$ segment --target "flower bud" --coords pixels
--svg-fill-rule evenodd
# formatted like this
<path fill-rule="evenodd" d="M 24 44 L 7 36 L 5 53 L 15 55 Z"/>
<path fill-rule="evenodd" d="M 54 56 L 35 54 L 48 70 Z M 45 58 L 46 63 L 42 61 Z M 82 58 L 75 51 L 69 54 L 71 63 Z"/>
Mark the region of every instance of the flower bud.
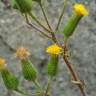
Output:
<path fill-rule="evenodd" d="M 18 9 L 18 4 L 17 6 L 16 0 L 10 0 L 10 5 L 11 3 L 12 8 L 17 9 Z"/>
<path fill-rule="evenodd" d="M 26 48 L 22 47 L 18 48 L 17 49 L 15 55 L 15 56 L 21 60 L 25 60 L 28 59 L 29 55 L 30 57 L 30 54 Z"/>
<path fill-rule="evenodd" d="M 22 63 L 22 68 L 23 74 L 25 79 L 29 81 L 35 81 L 37 77 L 37 71 L 33 64 L 32 65 L 31 61 L 27 60 L 23 60 L 21 61 Z"/>
<path fill-rule="evenodd" d="M 58 68 L 58 56 L 56 55 L 52 55 L 48 63 L 47 70 L 48 75 L 52 77 L 56 75 Z"/>
<path fill-rule="evenodd" d="M 20 48 L 18 48 L 15 55 L 16 55 L 16 58 L 17 56 L 20 60 L 22 64 L 22 68 L 23 74 L 25 79 L 29 81 L 34 81 L 37 77 L 37 71 L 33 64 L 32 63 L 28 58 L 29 58 L 30 54 L 28 50 L 22 47 Z"/>
<path fill-rule="evenodd" d="M 81 18 L 82 17 L 75 15 L 77 14 L 74 14 L 65 25 L 64 28 L 64 32 L 63 30 L 65 38 L 66 39 L 68 39 L 73 33 L 79 22 Z"/>
<path fill-rule="evenodd" d="M 0 71 L 6 67 L 6 60 L 5 59 L 0 57 Z"/>
<path fill-rule="evenodd" d="M 1 73 L 3 80 L 5 85 L 8 90 L 17 90 L 18 88 L 19 82 L 15 76 L 6 68 L 2 70 Z"/>
<path fill-rule="evenodd" d="M 77 26 L 79 22 L 83 16 L 87 16 L 88 15 L 88 11 L 86 9 L 84 5 L 80 4 L 75 4 L 74 7 L 74 12 L 73 16 L 69 18 L 69 21 L 65 24 L 63 34 L 64 32 L 65 40 L 69 38 L 73 33 Z"/>
<path fill-rule="evenodd" d="M 50 54 L 51 55 L 50 59 L 48 63 L 47 70 L 48 75 L 52 77 L 56 75 L 58 67 L 58 55 L 61 53 L 62 49 L 61 47 L 56 44 L 54 44 L 52 45 L 48 47 L 47 46 L 46 52 Z"/>
<path fill-rule="evenodd" d="M 22 12 L 23 13 L 27 13 L 31 11 L 32 7 L 32 0 L 11 0 L 13 1 L 13 5 L 12 3 L 13 7 L 18 8 L 18 10 Z"/>

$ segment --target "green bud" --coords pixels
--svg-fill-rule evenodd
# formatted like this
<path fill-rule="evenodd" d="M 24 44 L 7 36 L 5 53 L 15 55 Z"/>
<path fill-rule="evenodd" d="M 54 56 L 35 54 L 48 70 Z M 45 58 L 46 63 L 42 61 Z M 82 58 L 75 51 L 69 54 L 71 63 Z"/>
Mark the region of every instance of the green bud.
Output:
<path fill-rule="evenodd" d="M 81 16 L 79 16 L 75 14 L 74 14 L 65 25 L 64 28 L 64 32 L 63 30 L 65 38 L 66 39 L 68 39 L 73 33 L 79 22 L 81 18 Z"/>
<path fill-rule="evenodd" d="M 37 77 L 37 71 L 33 64 L 32 65 L 31 61 L 27 60 L 22 60 L 22 68 L 23 74 L 25 79 L 29 81 L 35 81 Z"/>
<path fill-rule="evenodd" d="M 11 90 L 17 90 L 19 83 L 19 82 L 15 76 L 7 69 L 2 69 L 1 74 L 5 85 L 8 90 L 10 89 Z"/>
<path fill-rule="evenodd" d="M 31 11 L 32 7 L 32 0 L 12 0 L 12 4 L 10 4 L 14 6 L 12 7 L 19 10 L 23 13 L 27 13 Z"/>
<path fill-rule="evenodd" d="M 47 68 L 47 71 L 48 75 L 52 77 L 56 75 L 58 68 L 58 56 L 56 55 L 52 55 L 50 59 L 49 60 Z"/>
<path fill-rule="evenodd" d="M 17 6 L 16 0 L 10 0 L 10 5 L 11 3 L 12 8 L 17 9 L 18 9 L 18 4 Z"/>

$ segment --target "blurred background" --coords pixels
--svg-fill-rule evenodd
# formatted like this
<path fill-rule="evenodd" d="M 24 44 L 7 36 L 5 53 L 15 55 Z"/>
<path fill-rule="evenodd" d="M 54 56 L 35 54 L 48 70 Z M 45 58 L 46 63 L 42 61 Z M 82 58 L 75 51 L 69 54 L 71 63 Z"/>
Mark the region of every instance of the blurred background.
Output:
<path fill-rule="evenodd" d="M 46 73 L 46 67 L 48 59 L 48 55 L 46 55 L 45 50 L 45 49 L 51 42 L 47 39 L 45 38 L 33 29 L 28 26 L 25 22 L 25 20 L 18 11 L 14 10 L 10 7 L 9 1 L 5 0 L 1 0 L 0 3 L 0 56 L 5 57 L 8 63 L 8 66 L 13 73 L 17 76 L 20 81 L 20 85 L 22 90 L 26 90 L 30 93 L 35 89 L 34 84 L 31 83 L 24 80 L 22 74 L 19 59 L 18 61 L 15 57 L 14 59 L 14 53 L 17 47 L 23 46 L 28 49 L 31 53 L 31 59 L 32 61 L 38 69 L 39 73 L 39 77 L 40 83 L 41 83 L 43 87 L 46 83 L 47 78 Z M 72 7 L 74 3 L 79 2 L 85 4 L 88 9 L 90 13 L 88 17 L 84 17 L 80 22 L 79 26 L 76 28 L 74 36 L 71 37 L 69 45 L 72 59 L 72 63 L 80 79 L 84 81 L 85 83 L 87 96 L 95 96 L 96 94 L 96 1 L 94 0 L 68 0 L 67 7 L 64 16 L 62 20 L 63 20 L 60 26 L 60 32 L 57 33 L 57 34 L 61 42 L 62 40 L 62 32 L 64 24 L 72 14 Z M 56 79 L 54 79 L 52 86 L 51 92 L 52 96 L 80 96 L 80 92 L 78 88 L 70 82 L 71 79 L 70 74 L 67 68 L 62 59 L 60 59 L 59 67 L 59 71 Z M 48 16 L 50 23 L 54 29 L 57 23 L 60 13 L 64 5 L 63 2 L 65 0 L 44 0 L 44 4 L 46 12 Z M 0 78 L 0 96 L 21 96 L 21 95 L 14 93 L 8 92 L 5 87 L 2 80 L 1 75 Z M 39 7 L 35 2 L 32 9 L 36 15 L 43 24 L 46 24 L 43 17 L 42 13 Z"/>

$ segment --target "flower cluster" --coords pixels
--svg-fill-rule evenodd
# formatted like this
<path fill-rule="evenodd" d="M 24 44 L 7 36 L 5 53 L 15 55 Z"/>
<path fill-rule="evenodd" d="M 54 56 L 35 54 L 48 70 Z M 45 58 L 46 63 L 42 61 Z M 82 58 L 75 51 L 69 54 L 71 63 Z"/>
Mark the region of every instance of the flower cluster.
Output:
<path fill-rule="evenodd" d="M 62 43 L 58 41 L 55 33 L 49 22 L 42 5 L 42 0 L 10 0 L 11 6 L 15 9 L 19 11 L 25 17 L 26 21 L 26 23 L 36 30 L 40 32 L 41 34 L 50 39 L 55 43 L 51 45 L 46 48 L 46 53 L 50 54 L 49 59 L 47 65 L 46 72 L 49 78 L 47 79 L 49 79 L 46 85 L 47 85 L 46 88 L 43 89 L 40 85 L 38 81 L 38 72 L 37 68 L 36 68 L 31 60 L 31 58 L 29 58 L 30 54 L 30 53 L 26 48 L 22 47 L 17 48 L 15 55 L 19 60 L 21 64 L 22 73 L 23 77 L 25 80 L 33 82 L 34 84 L 39 90 L 35 90 L 34 95 L 35 96 L 48 96 L 50 95 L 49 91 L 51 83 L 51 82 L 55 76 L 56 76 L 59 69 L 58 64 L 59 66 L 59 58 L 62 57 L 65 63 L 69 69 L 70 73 L 71 73 L 74 80 L 73 83 L 76 84 L 77 84 L 81 91 L 82 95 L 83 96 L 85 96 L 85 93 L 82 85 L 79 79 L 72 66 L 72 65 L 65 54 L 69 53 L 65 50 L 65 46 L 66 47 L 67 50 L 67 47 L 66 45 L 68 43 L 67 40 L 68 40 L 70 36 L 72 36 L 80 21 L 83 17 L 88 15 L 88 11 L 87 10 L 83 4 L 79 4 L 79 3 L 74 4 L 73 9 L 74 7 L 74 11 L 73 13 L 69 19 L 64 25 L 64 29 L 62 33 L 63 33 L 64 38 Z M 21 94 L 28 96 L 34 96 L 25 93 L 20 90 L 19 89 L 19 81 L 17 77 L 6 67 L 6 62 L 4 58 L 0 58 L 0 72 L 3 79 L 5 85 L 7 89 L 13 91 L 11 90 L 16 91 Z M 32 7 L 34 3 L 33 3 L 34 1 L 38 3 L 43 13 L 45 19 L 48 26 L 43 25 L 37 18 L 33 13 L 32 11 Z M 62 13 L 61 11 L 61 15 L 58 21 L 58 23 L 55 30 L 57 32 L 59 28 L 60 23 L 64 13 L 64 9 Z M 32 23 L 30 19 L 34 20 L 37 24 L 35 25 Z M 40 25 L 42 28 L 39 29 L 38 25 Z M 63 47 L 62 44 L 64 44 L 65 44 Z M 64 8 L 65 10 L 65 5 Z M 61 55 L 60 57 L 58 56 Z M 50 28 L 47 28 L 48 27 Z"/>

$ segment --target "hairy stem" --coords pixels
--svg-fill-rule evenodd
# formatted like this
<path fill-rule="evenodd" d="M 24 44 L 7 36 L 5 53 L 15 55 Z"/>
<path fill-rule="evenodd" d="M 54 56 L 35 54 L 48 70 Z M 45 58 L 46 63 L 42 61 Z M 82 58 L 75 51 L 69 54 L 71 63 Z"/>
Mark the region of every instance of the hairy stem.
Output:
<path fill-rule="evenodd" d="M 63 59 L 65 62 L 65 63 L 67 66 L 70 72 L 71 73 L 74 80 L 75 81 L 80 81 L 78 78 L 76 73 L 73 68 L 71 63 L 70 63 L 66 54 L 68 54 L 66 52 L 68 51 L 65 43 L 64 52 Z M 86 96 L 86 94 L 85 94 L 82 82 L 81 82 L 77 84 L 82 94 L 81 96 Z"/>

